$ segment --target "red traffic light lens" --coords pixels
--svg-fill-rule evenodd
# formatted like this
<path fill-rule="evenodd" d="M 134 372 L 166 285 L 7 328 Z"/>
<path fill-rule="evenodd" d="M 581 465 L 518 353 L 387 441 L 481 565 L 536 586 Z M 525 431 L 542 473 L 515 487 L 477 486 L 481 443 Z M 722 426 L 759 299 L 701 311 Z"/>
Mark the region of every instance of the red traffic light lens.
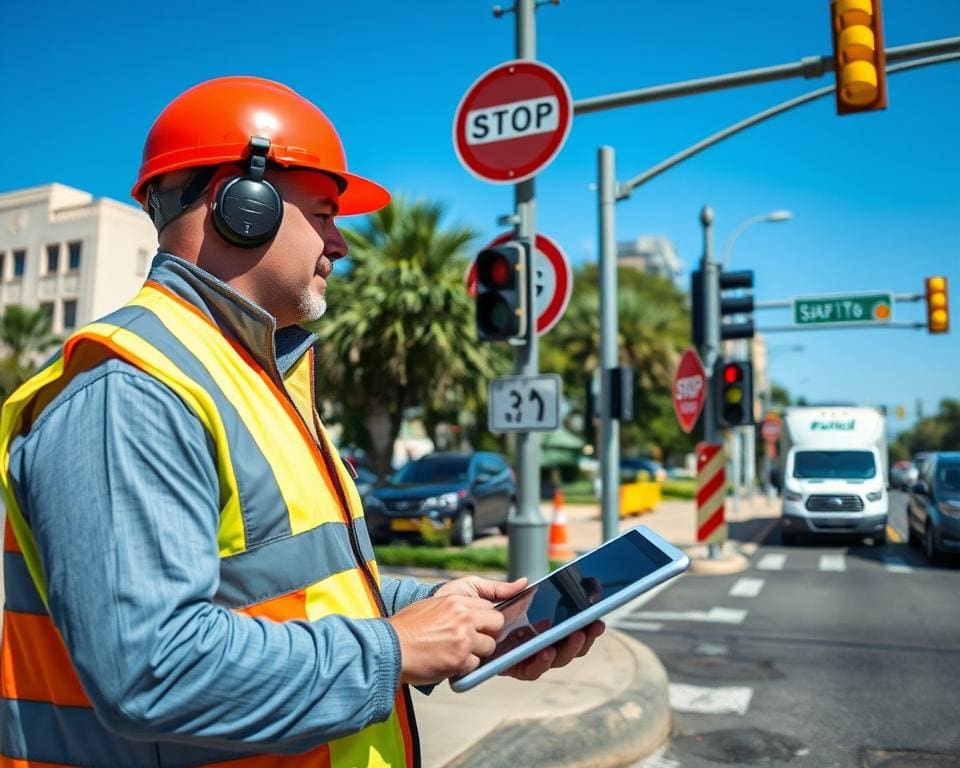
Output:
<path fill-rule="evenodd" d="M 724 367 L 723 374 L 723 380 L 728 384 L 736 383 L 742 379 L 742 369 L 737 365 L 730 364 Z"/>
<path fill-rule="evenodd" d="M 500 286 L 506 284 L 510 279 L 510 267 L 505 257 L 501 257 L 492 261 L 490 265 L 490 282 L 495 286 Z"/>

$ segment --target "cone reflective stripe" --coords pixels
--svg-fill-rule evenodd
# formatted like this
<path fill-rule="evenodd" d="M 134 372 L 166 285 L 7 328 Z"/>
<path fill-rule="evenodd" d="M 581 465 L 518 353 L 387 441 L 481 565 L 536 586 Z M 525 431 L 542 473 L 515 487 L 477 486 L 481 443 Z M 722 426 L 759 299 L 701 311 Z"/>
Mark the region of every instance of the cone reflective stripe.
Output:
<path fill-rule="evenodd" d="M 575 553 L 569 541 L 566 519 L 563 509 L 563 495 L 561 490 L 557 489 L 554 493 L 554 510 L 550 530 L 548 556 L 550 560 L 566 561 L 574 558 Z"/>
<path fill-rule="evenodd" d="M 724 516 L 725 474 L 725 458 L 722 446 L 718 444 L 699 443 L 696 448 L 697 464 L 697 542 L 720 543 L 727 540 L 727 528 Z"/>

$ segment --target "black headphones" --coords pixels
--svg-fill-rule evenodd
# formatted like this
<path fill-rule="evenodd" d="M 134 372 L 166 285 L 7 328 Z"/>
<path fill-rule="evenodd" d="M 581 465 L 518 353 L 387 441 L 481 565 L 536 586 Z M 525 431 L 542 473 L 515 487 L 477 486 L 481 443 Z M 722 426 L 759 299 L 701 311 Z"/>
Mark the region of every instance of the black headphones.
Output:
<path fill-rule="evenodd" d="M 274 186 L 264 178 L 270 141 L 261 137 L 252 137 L 250 141 L 250 158 L 246 175 L 233 177 L 223 183 L 216 197 L 212 211 L 213 222 L 217 231 L 224 240 L 237 247 L 248 248 L 259 246 L 274 237 L 281 224 L 283 212 L 282 198 Z"/>

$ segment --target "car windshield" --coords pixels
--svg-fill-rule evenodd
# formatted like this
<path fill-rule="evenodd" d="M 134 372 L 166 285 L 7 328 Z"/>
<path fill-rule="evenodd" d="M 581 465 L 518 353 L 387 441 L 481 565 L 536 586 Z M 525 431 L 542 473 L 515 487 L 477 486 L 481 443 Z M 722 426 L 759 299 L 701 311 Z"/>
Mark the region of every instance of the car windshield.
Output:
<path fill-rule="evenodd" d="M 795 455 L 793 477 L 798 478 L 821 479 L 840 479 L 859 480 L 872 478 L 877 474 L 873 454 L 868 451 L 798 451 Z"/>
<path fill-rule="evenodd" d="M 945 462 L 938 465 L 936 472 L 936 483 L 940 491 L 946 496 L 953 498 L 960 498 L 960 461 L 956 462 Z"/>
<path fill-rule="evenodd" d="M 446 457 L 426 457 L 410 463 L 397 472 L 394 478 L 394 483 L 435 483 L 465 481 L 468 476 L 469 458 L 450 456 Z"/>

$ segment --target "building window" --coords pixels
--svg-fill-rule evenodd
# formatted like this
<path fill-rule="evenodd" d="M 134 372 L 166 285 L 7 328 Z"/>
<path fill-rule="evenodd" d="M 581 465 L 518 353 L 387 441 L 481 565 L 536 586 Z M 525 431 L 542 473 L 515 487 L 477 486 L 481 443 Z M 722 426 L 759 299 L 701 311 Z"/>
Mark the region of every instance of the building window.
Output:
<path fill-rule="evenodd" d="M 51 329 L 53 327 L 55 306 L 53 302 L 44 302 L 40 304 L 40 308 L 46 316 L 50 324 Z"/>
<path fill-rule="evenodd" d="M 21 249 L 13 251 L 13 275 L 14 279 L 18 279 L 22 278 L 25 270 L 26 250 Z"/>
<path fill-rule="evenodd" d="M 63 305 L 63 324 L 65 329 L 72 329 L 76 327 L 77 301 L 75 300 L 64 300 Z"/>
<path fill-rule="evenodd" d="M 0 281 L 6 281 L 6 253 L 0 250 Z"/>
<path fill-rule="evenodd" d="M 68 268 L 71 272 L 80 270 L 81 258 L 82 242 L 78 241 L 68 243 Z"/>
<path fill-rule="evenodd" d="M 50 275 L 57 274 L 59 267 L 60 243 L 55 244 L 48 244 L 46 251 L 46 274 Z"/>

